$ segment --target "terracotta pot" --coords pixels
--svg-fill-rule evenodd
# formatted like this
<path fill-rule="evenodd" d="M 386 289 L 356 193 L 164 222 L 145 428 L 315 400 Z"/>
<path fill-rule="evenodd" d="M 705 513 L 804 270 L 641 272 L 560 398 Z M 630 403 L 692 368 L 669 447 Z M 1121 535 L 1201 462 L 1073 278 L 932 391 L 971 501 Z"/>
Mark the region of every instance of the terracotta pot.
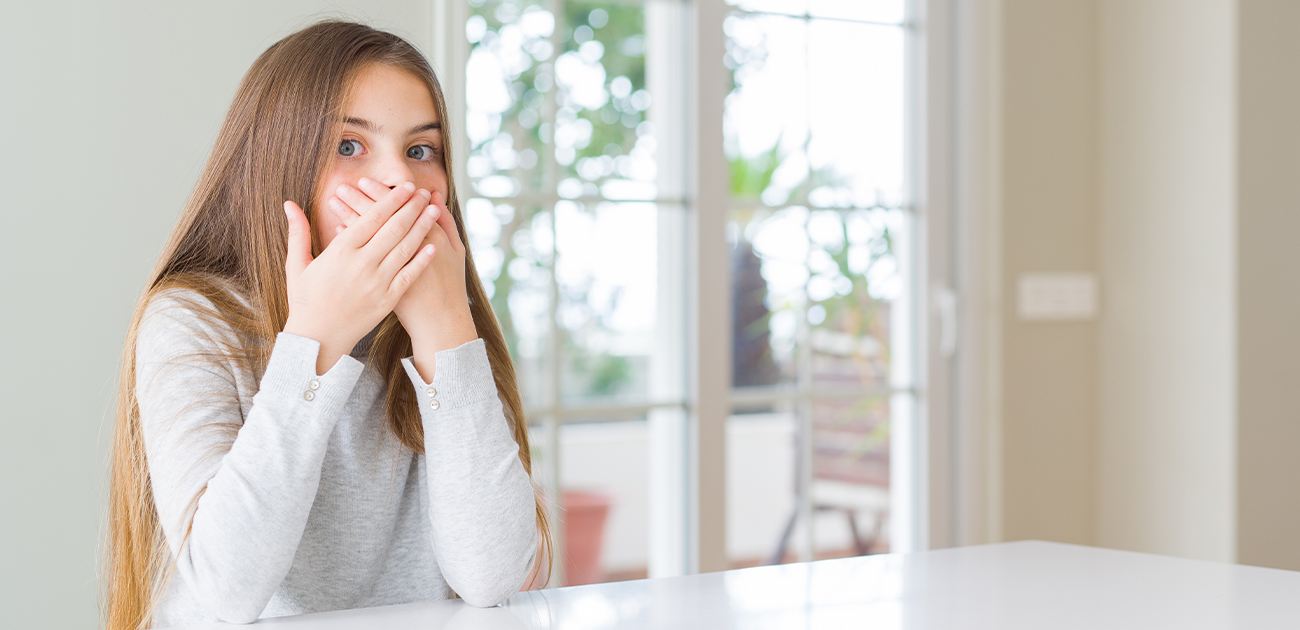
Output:
<path fill-rule="evenodd" d="M 562 493 L 562 515 L 565 545 L 564 568 L 566 585 L 586 584 L 598 582 L 602 580 L 601 556 L 604 528 L 612 500 L 607 494 L 592 490 L 564 489 Z"/>

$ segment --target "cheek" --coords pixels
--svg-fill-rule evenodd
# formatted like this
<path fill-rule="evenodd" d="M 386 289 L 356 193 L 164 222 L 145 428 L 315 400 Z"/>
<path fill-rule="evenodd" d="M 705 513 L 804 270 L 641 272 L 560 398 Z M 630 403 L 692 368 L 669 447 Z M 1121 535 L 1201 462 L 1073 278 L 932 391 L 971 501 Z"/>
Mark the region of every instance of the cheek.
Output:
<path fill-rule="evenodd" d="M 336 226 L 341 225 L 342 221 L 335 216 L 332 212 L 325 208 L 321 208 L 313 223 L 313 228 L 318 239 L 322 246 L 326 245 L 332 240 L 336 233 Z"/>
<path fill-rule="evenodd" d="M 321 180 L 313 205 L 315 213 L 312 218 L 313 230 L 322 248 L 332 241 L 336 233 L 335 228 L 344 222 L 334 213 L 326 203 L 326 200 L 333 196 L 337 186 L 347 181 L 346 173 L 332 172 Z"/>
<path fill-rule="evenodd" d="M 313 202 L 315 207 L 321 209 L 321 214 L 325 214 L 329 213 L 329 208 L 325 205 L 325 201 L 330 197 L 334 195 L 334 192 L 338 186 L 347 182 L 347 178 L 346 174 L 341 172 L 337 169 L 332 169 L 327 175 L 320 179 L 318 185 Z"/>
<path fill-rule="evenodd" d="M 431 173 L 417 180 L 416 185 L 425 189 L 441 193 L 444 200 L 446 199 L 449 187 L 448 178 L 444 170 L 440 166 L 435 169 L 431 169 Z"/>
<path fill-rule="evenodd" d="M 325 247 L 332 241 L 336 234 L 336 226 L 342 225 L 342 220 L 324 204 L 323 201 L 315 205 L 315 213 L 312 219 L 312 223 L 313 231 L 321 248 Z"/>

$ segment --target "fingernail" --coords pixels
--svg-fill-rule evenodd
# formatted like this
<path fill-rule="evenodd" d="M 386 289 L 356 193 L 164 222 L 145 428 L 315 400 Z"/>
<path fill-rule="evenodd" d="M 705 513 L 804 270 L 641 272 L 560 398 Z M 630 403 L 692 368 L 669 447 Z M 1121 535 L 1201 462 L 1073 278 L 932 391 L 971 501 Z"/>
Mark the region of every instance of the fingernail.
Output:
<path fill-rule="evenodd" d="M 407 190 L 408 191 L 414 190 L 415 187 L 414 183 L 410 181 L 407 181 L 402 184 L 403 188 Z"/>
<path fill-rule="evenodd" d="M 336 187 L 336 193 L 341 194 L 342 194 L 346 191 L 347 187 L 346 185 L 342 184 L 340 184 L 340 185 Z"/>
<path fill-rule="evenodd" d="M 431 196 L 431 194 L 428 190 L 422 189 L 420 189 L 416 192 L 423 197 L 427 198 Z"/>
<path fill-rule="evenodd" d="M 437 206 L 433 205 L 426 206 L 425 214 L 430 217 L 434 217 L 437 212 Z"/>
<path fill-rule="evenodd" d="M 365 186 L 370 186 L 373 182 L 369 178 L 363 177 L 359 180 L 360 185 Z"/>

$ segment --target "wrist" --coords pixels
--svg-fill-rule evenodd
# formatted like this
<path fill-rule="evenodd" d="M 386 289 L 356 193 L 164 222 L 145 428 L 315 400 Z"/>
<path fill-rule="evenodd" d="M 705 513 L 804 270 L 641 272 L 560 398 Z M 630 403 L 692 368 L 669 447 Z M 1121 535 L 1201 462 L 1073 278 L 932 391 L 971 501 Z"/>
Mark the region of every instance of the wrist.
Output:
<path fill-rule="evenodd" d="M 435 352 L 457 347 L 479 337 L 468 307 L 463 310 L 450 313 L 445 312 L 415 324 L 407 329 L 415 349 Z"/>
<path fill-rule="evenodd" d="M 356 343 L 349 345 L 325 333 L 323 328 L 311 325 L 305 322 L 297 321 L 291 317 L 284 326 L 283 332 L 314 340 L 319 344 L 319 351 L 321 355 L 332 354 L 336 355 L 347 354 Z"/>
<path fill-rule="evenodd" d="M 316 341 L 323 346 L 327 343 L 319 328 L 295 319 L 290 315 L 283 328 L 284 332 L 311 339 Z"/>
<path fill-rule="evenodd" d="M 423 329 L 411 335 L 413 350 L 413 362 L 425 383 L 432 383 L 436 367 L 436 357 L 439 352 L 456 348 L 478 338 L 472 318 L 467 315 L 451 320 L 443 319 L 431 323 L 427 331 Z"/>
<path fill-rule="evenodd" d="M 393 310 L 403 327 L 413 339 L 431 337 L 448 328 L 472 323 L 472 316 L 467 302 L 453 305 L 445 303 L 433 305 L 400 304 Z"/>

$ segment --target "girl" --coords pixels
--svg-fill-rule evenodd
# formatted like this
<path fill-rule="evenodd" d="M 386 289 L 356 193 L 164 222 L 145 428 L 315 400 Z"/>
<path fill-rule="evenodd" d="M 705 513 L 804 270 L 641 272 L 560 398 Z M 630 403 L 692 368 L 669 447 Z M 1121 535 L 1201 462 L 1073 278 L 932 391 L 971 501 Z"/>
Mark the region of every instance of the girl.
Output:
<path fill-rule="evenodd" d="M 526 584 L 544 584 L 552 560 L 543 499 L 532 481 L 526 426 L 511 359 L 468 250 L 454 182 L 444 95 L 428 62 L 402 38 L 358 24 L 326 20 L 284 38 L 262 53 L 244 77 L 199 182 L 136 308 L 126 342 L 112 456 L 106 602 L 107 626 L 116 630 L 208 620 L 248 623 L 259 618 L 459 596 L 474 606 L 497 605 Z"/>

